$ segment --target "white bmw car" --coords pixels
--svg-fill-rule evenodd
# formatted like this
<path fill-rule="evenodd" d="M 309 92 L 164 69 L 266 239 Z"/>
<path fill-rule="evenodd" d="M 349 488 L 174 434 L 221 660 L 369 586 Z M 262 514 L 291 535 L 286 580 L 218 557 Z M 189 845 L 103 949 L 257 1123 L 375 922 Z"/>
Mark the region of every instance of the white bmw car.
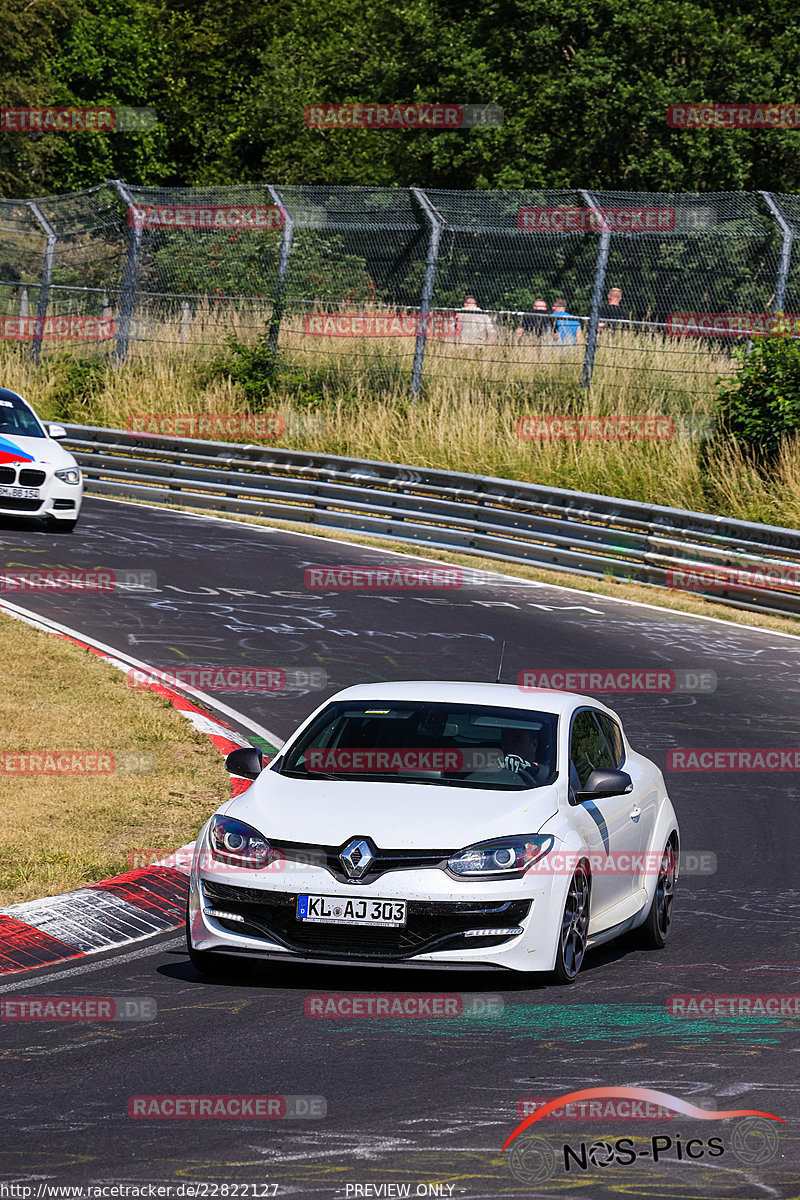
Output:
<path fill-rule="evenodd" d="M 228 771 L 255 782 L 219 808 L 197 838 L 186 915 L 190 961 L 203 973 L 228 973 L 248 959 L 288 962 L 551 972 L 561 984 L 575 979 L 587 949 L 626 933 L 645 948 L 663 948 L 670 926 L 679 852 L 679 826 L 659 768 L 631 748 L 615 714 L 593 698 L 565 692 L 491 684 L 408 682 L 344 689 L 318 708 L 267 764 L 253 747 L 236 750 L 227 758 Z"/>
<path fill-rule="evenodd" d="M 0 515 L 44 518 L 53 529 L 68 531 L 74 528 L 79 516 L 83 489 L 81 471 L 74 457 L 59 444 L 57 439 L 67 437 L 66 431 L 59 425 L 43 425 L 27 402 L 12 390 L 0 388 Z"/>

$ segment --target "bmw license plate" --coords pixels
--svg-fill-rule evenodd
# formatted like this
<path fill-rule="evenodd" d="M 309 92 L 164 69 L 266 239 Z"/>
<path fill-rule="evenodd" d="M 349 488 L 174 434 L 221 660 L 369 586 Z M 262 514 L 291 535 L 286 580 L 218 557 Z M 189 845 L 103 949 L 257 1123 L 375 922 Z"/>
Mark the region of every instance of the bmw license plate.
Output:
<path fill-rule="evenodd" d="M 10 497 L 24 499 L 37 499 L 41 496 L 38 488 L 26 488 L 10 486 L 0 486 L 0 497 Z"/>
<path fill-rule="evenodd" d="M 403 927 L 406 923 L 407 901 L 371 899 L 356 899 L 306 894 L 298 896 L 297 919 L 313 923 L 328 923 L 342 925 L 358 925 L 376 927 Z"/>

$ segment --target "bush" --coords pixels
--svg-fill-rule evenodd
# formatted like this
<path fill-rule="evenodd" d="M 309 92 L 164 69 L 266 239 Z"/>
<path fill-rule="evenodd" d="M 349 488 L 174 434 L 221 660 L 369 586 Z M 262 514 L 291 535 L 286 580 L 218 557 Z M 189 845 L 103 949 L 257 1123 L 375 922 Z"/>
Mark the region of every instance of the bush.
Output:
<path fill-rule="evenodd" d="M 800 432 L 800 339 L 779 335 L 757 339 L 748 352 L 746 347 L 737 347 L 733 353 L 737 363 L 737 373 L 733 382 L 727 381 L 718 398 L 718 426 L 722 436 L 736 441 L 743 448 L 754 452 L 757 458 L 770 461 L 775 458 L 784 439 Z"/>
<path fill-rule="evenodd" d="M 228 351 L 198 368 L 195 378 L 198 386 L 203 388 L 220 379 L 229 379 L 240 388 L 244 395 L 248 411 L 257 412 L 269 403 L 291 403 L 294 408 L 306 410 L 320 410 L 336 403 L 357 406 L 362 403 L 364 393 L 401 393 L 405 398 L 408 388 L 408 368 L 392 355 L 374 352 L 369 360 L 360 364 L 358 386 L 354 385 L 352 363 L 347 361 L 308 365 L 294 364 L 286 360 L 286 355 L 271 347 L 266 332 L 253 344 L 242 343 L 232 333 L 227 338 Z"/>
<path fill-rule="evenodd" d="M 226 377 L 241 387 L 251 411 L 258 411 L 262 404 L 274 393 L 277 360 L 275 349 L 269 345 L 268 335 L 264 335 L 251 345 L 240 342 L 233 334 L 228 337 L 229 354 L 216 359 L 200 371 L 200 384 L 207 384 L 215 379 Z"/>
<path fill-rule="evenodd" d="M 54 381 L 51 393 L 54 420 L 80 424 L 91 424 L 94 414 L 96 397 L 107 381 L 109 369 L 107 364 L 97 359 L 76 360 L 63 353 L 52 358 L 51 363 L 54 370 Z"/>

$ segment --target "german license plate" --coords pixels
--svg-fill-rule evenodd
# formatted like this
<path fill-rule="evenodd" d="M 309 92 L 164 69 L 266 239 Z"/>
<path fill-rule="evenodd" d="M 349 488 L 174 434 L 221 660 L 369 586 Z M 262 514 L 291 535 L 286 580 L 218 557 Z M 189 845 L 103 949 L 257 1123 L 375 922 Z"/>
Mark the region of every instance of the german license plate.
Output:
<path fill-rule="evenodd" d="M 407 905 L 405 901 L 358 898 L 345 898 L 307 894 L 298 896 L 297 919 L 311 923 L 326 923 L 342 925 L 355 925 L 377 927 L 400 927 L 405 926 Z"/>
<path fill-rule="evenodd" d="M 27 488 L 8 486 L 0 486 L 0 497 L 8 497 L 24 499 L 38 499 L 40 495 L 38 488 Z"/>

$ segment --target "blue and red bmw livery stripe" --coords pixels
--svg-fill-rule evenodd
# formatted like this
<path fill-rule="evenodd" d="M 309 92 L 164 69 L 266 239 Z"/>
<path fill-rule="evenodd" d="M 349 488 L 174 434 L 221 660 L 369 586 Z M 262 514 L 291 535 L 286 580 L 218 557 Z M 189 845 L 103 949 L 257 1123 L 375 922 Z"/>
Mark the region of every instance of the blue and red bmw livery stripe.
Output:
<path fill-rule="evenodd" d="M 25 452 L 13 442 L 4 437 L 0 436 L 0 463 L 23 462 L 34 462 L 35 458 Z"/>

